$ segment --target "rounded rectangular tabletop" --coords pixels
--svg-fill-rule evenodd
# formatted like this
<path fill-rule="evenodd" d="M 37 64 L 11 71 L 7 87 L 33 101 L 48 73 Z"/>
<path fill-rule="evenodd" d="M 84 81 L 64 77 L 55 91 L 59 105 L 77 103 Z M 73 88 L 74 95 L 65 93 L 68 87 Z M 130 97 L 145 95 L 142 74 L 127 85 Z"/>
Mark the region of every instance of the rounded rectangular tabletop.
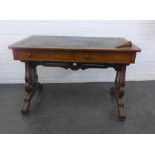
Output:
<path fill-rule="evenodd" d="M 74 50 L 110 50 L 121 51 L 119 50 L 139 52 L 140 50 L 139 48 L 132 44 L 129 48 L 129 46 L 121 47 L 122 45 L 126 45 L 128 42 L 129 41 L 123 38 L 119 38 L 103 37 L 80 37 L 62 36 L 31 36 L 16 43 L 9 46 L 10 49 L 51 49 L 55 49 Z"/>

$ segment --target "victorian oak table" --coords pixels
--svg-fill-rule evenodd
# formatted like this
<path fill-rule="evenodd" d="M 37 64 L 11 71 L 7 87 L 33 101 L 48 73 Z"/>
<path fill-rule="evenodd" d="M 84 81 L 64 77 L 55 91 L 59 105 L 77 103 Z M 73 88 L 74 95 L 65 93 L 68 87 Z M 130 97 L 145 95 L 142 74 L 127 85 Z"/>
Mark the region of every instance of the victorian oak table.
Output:
<path fill-rule="evenodd" d="M 119 120 L 125 120 L 126 116 L 124 109 L 124 104 L 123 100 L 125 92 L 125 83 L 126 67 L 130 64 L 135 63 L 136 53 L 141 51 L 140 48 L 136 47 L 132 42 L 127 40 L 123 38 L 93 37 L 82 37 L 60 36 L 32 36 L 18 42 L 8 47 L 13 50 L 14 60 L 19 60 L 25 63 L 25 90 L 27 94 L 24 100 L 24 104 L 21 110 L 22 113 L 26 113 L 29 111 L 29 107 L 32 99 L 34 95 L 37 90 L 43 90 L 43 85 L 38 82 L 37 66 L 39 65 L 55 67 L 61 67 L 65 69 L 69 69 L 76 70 L 80 69 L 84 70 L 88 68 L 105 68 L 112 67 L 116 72 L 116 76 L 114 86 L 111 90 L 111 93 L 116 100 L 117 105 L 118 109 L 118 116 Z"/>

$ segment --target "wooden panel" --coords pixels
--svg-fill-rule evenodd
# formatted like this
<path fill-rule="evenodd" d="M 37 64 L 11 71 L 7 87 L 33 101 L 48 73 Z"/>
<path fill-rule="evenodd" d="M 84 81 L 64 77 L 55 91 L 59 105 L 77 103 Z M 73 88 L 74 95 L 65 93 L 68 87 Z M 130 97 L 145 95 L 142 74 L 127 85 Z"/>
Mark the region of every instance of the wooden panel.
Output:
<path fill-rule="evenodd" d="M 77 52 L 53 51 L 37 51 L 33 52 L 25 50 L 25 52 L 23 49 L 22 53 L 20 50 L 14 50 L 14 58 L 15 60 L 28 61 L 43 61 L 68 62 L 74 62 L 97 63 L 134 63 L 135 61 L 135 59 L 136 53 L 126 53 L 104 52 L 105 53 L 97 52 Z"/>
<path fill-rule="evenodd" d="M 135 62 L 135 58 L 136 54 L 134 53 L 123 53 L 107 52 L 103 53 L 97 52 L 93 53 L 95 52 L 78 52 L 76 53 L 75 54 L 75 61 L 78 62 L 90 62 L 105 63 L 133 63 Z"/>
<path fill-rule="evenodd" d="M 15 51 L 13 52 L 14 56 L 15 61 L 16 60 L 31 61 L 59 61 L 57 60 L 64 62 L 68 61 L 73 60 L 74 56 L 72 52 L 64 52 L 58 51 L 60 52 L 55 51 L 51 52 L 47 51 L 42 52 L 44 51 L 39 52 L 41 51 L 37 52 L 39 51 L 33 52 L 25 51 L 19 52 L 21 51 Z"/>

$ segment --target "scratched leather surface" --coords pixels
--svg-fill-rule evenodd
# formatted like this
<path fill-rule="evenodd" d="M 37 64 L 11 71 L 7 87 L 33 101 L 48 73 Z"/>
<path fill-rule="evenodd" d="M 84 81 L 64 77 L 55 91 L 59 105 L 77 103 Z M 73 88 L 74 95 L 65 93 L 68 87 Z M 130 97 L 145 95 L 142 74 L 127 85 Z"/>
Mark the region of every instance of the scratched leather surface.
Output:
<path fill-rule="evenodd" d="M 127 40 L 123 38 L 119 38 L 101 37 L 82 37 L 56 36 L 31 36 L 16 43 L 10 46 L 10 48 L 21 47 L 28 48 L 32 47 L 33 48 L 66 48 L 71 49 L 69 48 L 86 49 L 91 49 L 97 48 L 101 49 L 108 48 L 114 48 L 127 42 Z"/>

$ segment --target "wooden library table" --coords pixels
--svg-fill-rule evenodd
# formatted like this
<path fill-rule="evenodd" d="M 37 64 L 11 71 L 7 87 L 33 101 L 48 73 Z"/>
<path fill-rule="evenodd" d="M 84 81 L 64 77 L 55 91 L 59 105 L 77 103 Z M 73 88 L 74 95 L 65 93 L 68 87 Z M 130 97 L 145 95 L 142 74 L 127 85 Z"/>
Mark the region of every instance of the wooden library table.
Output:
<path fill-rule="evenodd" d="M 32 36 L 18 42 L 8 47 L 13 50 L 14 60 L 19 60 L 25 63 L 25 90 L 27 94 L 24 100 L 24 104 L 21 110 L 22 113 L 26 113 L 29 111 L 29 107 L 32 99 L 35 93 L 38 89 L 43 90 L 43 85 L 38 82 L 37 66 L 39 65 L 55 67 L 61 67 L 65 69 L 69 68 L 74 71 L 80 69 L 84 70 L 88 68 L 105 68 L 112 67 L 116 72 L 116 76 L 114 86 L 111 90 L 112 95 L 115 97 L 118 108 L 118 116 L 119 120 L 125 120 L 126 116 L 124 109 L 124 104 L 123 100 L 125 92 L 125 81 L 126 69 L 127 65 L 132 64 L 130 63 L 135 63 L 136 53 L 141 51 L 140 48 L 136 47 L 132 42 L 122 38 L 95 37 L 81 37 L 59 36 Z"/>

